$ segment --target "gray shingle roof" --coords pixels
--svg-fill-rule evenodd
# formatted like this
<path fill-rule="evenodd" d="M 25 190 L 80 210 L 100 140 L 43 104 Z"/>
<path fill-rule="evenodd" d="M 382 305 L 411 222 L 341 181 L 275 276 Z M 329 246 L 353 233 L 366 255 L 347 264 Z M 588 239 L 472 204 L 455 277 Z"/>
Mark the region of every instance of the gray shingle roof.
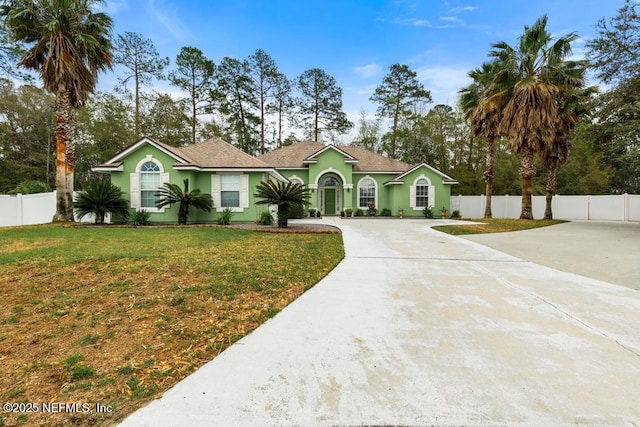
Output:
<path fill-rule="evenodd" d="M 164 147 L 167 149 L 171 148 L 176 153 L 190 164 L 203 168 L 270 168 L 266 163 L 244 152 L 230 144 L 220 139 L 210 139 L 203 142 L 177 148 L 173 147 Z"/>

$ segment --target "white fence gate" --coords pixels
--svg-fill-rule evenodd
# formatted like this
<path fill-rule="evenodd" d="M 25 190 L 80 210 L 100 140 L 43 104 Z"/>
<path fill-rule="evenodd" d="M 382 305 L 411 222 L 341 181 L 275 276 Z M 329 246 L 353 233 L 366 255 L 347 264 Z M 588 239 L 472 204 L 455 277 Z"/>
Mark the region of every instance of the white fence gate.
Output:
<path fill-rule="evenodd" d="M 640 195 L 621 194 L 623 195 L 581 196 L 554 195 L 552 202 L 552 210 L 554 219 L 575 220 L 631 221 L 640 221 Z M 483 218 L 486 205 L 486 196 L 452 196 L 450 210 L 460 210 L 461 215 L 467 218 Z M 519 218 L 521 209 L 522 196 L 492 196 L 492 217 L 497 218 Z M 546 205 L 545 196 L 533 196 L 532 205 L 534 219 L 543 219 Z"/>

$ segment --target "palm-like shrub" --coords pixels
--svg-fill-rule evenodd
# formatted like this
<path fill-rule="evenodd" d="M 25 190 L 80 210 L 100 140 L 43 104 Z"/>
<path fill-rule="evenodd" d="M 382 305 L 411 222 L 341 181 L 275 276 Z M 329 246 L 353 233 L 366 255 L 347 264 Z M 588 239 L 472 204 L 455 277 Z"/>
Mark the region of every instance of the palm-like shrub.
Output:
<path fill-rule="evenodd" d="M 122 191 L 116 186 L 107 181 L 97 181 L 88 184 L 84 190 L 79 192 L 74 203 L 74 209 L 77 216 L 80 219 L 87 215 L 91 214 L 95 215 L 95 224 L 103 224 L 106 213 L 110 213 L 121 220 L 126 221 L 129 216 L 129 204 L 127 200 L 122 197 Z"/>
<path fill-rule="evenodd" d="M 188 216 L 191 207 L 202 210 L 206 212 L 211 212 L 213 208 L 213 202 L 210 194 L 201 193 L 200 189 L 189 190 L 189 179 L 184 179 L 184 190 L 175 184 L 169 183 L 165 183 L 162 188 L 157 192 L 160 198 L 156 205 L 158 209 L 175 203 L 179 203 L 178 218 L 178 225 L 186 225 Z"/>
<path fill-rule="evenodd" d="M 288 220 L 290 213 L 290 209 L 293 207 L 309 205 L 310 203 L 308 200 L 310 196 L 309 189 L 305 186 L 299 183 L 276 181 L 263 181 L 258 184 L 254 195 L 258 200 L 256 204 L 278 205 L 278 228 L 286 228 L 288 225 Z"/>

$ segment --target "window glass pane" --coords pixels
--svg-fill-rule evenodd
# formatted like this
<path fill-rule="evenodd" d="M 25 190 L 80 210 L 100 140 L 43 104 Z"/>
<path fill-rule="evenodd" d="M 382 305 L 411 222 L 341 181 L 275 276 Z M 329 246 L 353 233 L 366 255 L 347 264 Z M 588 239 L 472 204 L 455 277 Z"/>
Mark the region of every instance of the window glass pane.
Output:
<path fill-rule="evenodd" d="M 140 170 L 142 172 L 160 172 L 160 168 L 159 167 L 156 163 L 150 161 L 143 164 Z"/>
<path fill-rule="evenodd" d="M 240 207 L 239 199 L 240 195 L 239 191 L 221 191 L 221 207 Z"/>
<path fill-rule="evenodd" d="M 159 173 L 140 173 L 140 185 L 142 190 L 157 190 L 161 185 L 161 178 Z"/>
<path fill-rule="evenodd" d="M 240 191 L 240 175 L 221 175 L 220 179 L 221 191 Z"/>
<path fill-rule="evenodd" d="M 325 176 L 321 181 L 320 186 L 329 187 L 336 187 L 340 186 L 340 181 L 336 178 L 332 176 Z"/>
<path fill-rule="evenodd" d="M 416 207 L 428 207 L 428 193 L 429 187 L 426 180 L 421 179 L 417 181 L 416 190 L 416 204 L 415 202 Z"/>
<path fill-rule="evenodd" d="M 156 207 L 156 203 L 159 199 L 159 197 L 156 193 L 156 190 L 152 191 L 141 191 L 141 207 L 144 208 L 154 208 Z"/>

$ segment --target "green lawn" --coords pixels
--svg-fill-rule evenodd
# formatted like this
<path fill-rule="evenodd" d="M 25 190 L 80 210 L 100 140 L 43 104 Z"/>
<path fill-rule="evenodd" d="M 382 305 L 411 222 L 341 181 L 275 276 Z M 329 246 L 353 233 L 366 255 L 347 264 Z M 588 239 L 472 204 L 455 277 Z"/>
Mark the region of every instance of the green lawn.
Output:
<path fill-rule="evenodd" d="M 531 220 L 509 219 L 484 219 L 470 220 L 481 224 L 474 224 L 446 225 L 432 227 L 434 229 L 453 235 L 480 234 L 518 231 L 554 225 L 566 222 L 562 220 Z"/>
<path fill-rule="evenodd" d="M 3 298 L 0 314 L 0 399 L 4 402 L 82 402 L 113 406 L 112 413 L 0 414 L 0 425 L 50 425 L 66 423 L 70 425 L 112 424 L 163 392 L 279 311 L 326 275 L 345 256 L 340 234 L 265 233 L 217 227 L 159 228 L 73 227 L 47 225 L 0 229 L 0 288 Z"/>

